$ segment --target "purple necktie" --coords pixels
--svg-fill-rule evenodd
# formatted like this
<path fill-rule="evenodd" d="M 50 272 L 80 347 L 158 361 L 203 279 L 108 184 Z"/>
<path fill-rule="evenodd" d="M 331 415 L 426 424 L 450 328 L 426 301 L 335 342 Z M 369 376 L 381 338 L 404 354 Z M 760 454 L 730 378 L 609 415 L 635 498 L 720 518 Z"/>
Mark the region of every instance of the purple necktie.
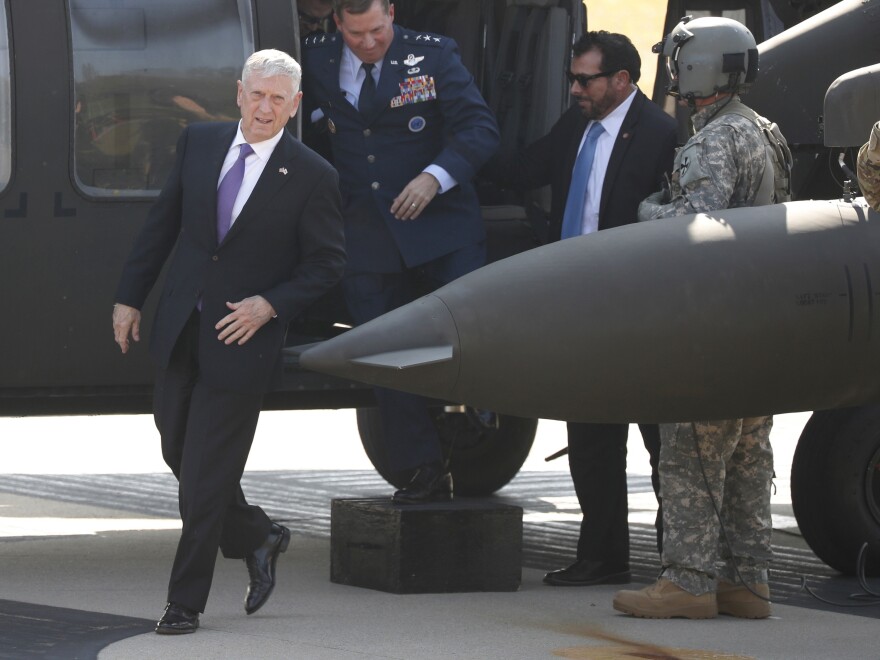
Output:
<path fill-rule="evenodd" d="M 242 143 L 240 147 L 239 155 L 233 166 L 229 169 L 219 185 L 217 193 L 217 232 L 218 244 L 223 241 L 232 223 L 232 210 L 242 183 L 245 169 L 245 160 L 250 154 L 254 153 L 252 147 L 247 143 Z"/>

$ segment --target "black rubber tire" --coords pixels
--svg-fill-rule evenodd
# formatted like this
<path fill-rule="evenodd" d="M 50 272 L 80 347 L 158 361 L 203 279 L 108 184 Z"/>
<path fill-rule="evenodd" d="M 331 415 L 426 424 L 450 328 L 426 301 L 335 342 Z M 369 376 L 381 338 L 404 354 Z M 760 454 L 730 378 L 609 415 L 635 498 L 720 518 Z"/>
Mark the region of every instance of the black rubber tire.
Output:
<path fill-rule="evenodd" d="M 880 576 L 880 405 L 815 412 L 805 427 L 799 440 L 792 463 L 791 482 L 792 506 L 803 538 L 820 559 L 843 574 L 855 574 L 858 554 L 865 541 L 869 544 L 866 568 L 867 576 Z"/>
<path fill-rule="evenodd" d="M 487 496 L 505 486 L 518 472 L 527 458 L 535 437 L 537 420 L 504 415 L 499 415 L 497 428 L 487 428 L 479 423 L 471 409 L 466 413 L 448 413 L 438 408 L 435 418 L 445 456 L 450 456 L 449 468 L 452 474 L 455 495 L 468 496 Z M 401 488 L 409 482 L 412 474 L 395 474 L 388 470 L 379 439 L 383 436 L 381 417 L 377 408 L 358 408 L 357 413 L 358 428 L 365 452 L 380 475 L 396 488 Z"/>

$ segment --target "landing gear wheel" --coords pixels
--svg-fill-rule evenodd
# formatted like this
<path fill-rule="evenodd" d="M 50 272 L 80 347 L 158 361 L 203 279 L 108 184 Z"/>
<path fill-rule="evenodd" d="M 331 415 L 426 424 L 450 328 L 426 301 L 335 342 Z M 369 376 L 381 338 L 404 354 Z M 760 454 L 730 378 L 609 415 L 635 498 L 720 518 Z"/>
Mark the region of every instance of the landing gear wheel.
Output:
<path fill-rule="evenodd" d="M 859 551 L 865 542 L 869 543 L 866 570 L 868 576 L 880 576 L 880 405 L 815 412 L 803 430 L 793 458 L 791 481 L 792 504 L 797 522 L 805 540 L 817 556 L 833 568 L 845 574 L 854 574 Z"/>
<path fill-rule="evenodd" d="M 516 475 L 529 454 L 537 428 L 537 420 L 484 412 L 468 408 L 463 412 L 447 412 L 438 407 L 434 420 L 439 432 L 444 456 L 449 456 L 455 494 L 466 496 L 487 496 L 503 487 Z M 409 481 L 410 475 L 393 473 L 387 468 L 381 448 L 382 422 L 377 408 L 362 408 L 357 410 L 358 427 L 364 449 L 380 475 L 397 488 L 403 488 Z"/>

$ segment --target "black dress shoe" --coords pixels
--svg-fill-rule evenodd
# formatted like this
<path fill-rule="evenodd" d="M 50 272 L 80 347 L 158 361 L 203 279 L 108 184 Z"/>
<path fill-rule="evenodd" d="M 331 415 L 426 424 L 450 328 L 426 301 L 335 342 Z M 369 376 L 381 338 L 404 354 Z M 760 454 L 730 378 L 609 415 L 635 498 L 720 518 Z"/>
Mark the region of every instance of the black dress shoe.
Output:
<path fill-rule="evenodd" d="M 578 560 L 569 567 L 549 572 L 544 577 L 544 583 L 554 586 L 589 586 L 603 584 L 625 584 L 631 582 L 630 570 L 626 564 L 588 560 Z"/>
<path fill-rule="evenodd" d="M 275 587 L 275 566 L 279 554 L 285 552 L 290 540 L 290 530 L 276 523 L 272 523 L 269 534 L 262 546 L 245 558 L 250 580 L 245 601 L 245 611 L 249 615 L 260 609 L 268 599 Z"/>
<path fill-rule="evenodd" d="M 190 609 L 177 603 L 169 602 L 166 606 L 165 611 L 162 617 L 157 623 L 155 632 L 159 634 L 182 634 L 193 633 L 199 626 L 199 612 Z"/>
<path fill-rule="evenodd" d="M 451 474 L 440 464 L 427 464 L 419 467 L 411 481 L 406 487 L 395 492 L 392 497 L 393 502 L 400 504 L 416 504 L 432 502 L 449 501 L 453 499 L 453 487 Z"/>

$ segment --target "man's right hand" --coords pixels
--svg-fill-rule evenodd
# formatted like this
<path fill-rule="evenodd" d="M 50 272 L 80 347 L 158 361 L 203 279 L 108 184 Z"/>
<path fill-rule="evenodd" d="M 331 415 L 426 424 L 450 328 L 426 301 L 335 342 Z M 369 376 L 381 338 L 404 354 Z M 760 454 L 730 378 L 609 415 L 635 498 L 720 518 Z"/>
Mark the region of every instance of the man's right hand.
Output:
<path fill-rule="evenodd" d="M 112 318 L 115 341 L 120 347 L 123 354 L 127 353 L 129 346 L 129 334 L 137 342 L 140 340 L 139 329 L 141 317 L 141 313 L 138 309 L 122 304 L 117 303 L 114 306 Z"/>

